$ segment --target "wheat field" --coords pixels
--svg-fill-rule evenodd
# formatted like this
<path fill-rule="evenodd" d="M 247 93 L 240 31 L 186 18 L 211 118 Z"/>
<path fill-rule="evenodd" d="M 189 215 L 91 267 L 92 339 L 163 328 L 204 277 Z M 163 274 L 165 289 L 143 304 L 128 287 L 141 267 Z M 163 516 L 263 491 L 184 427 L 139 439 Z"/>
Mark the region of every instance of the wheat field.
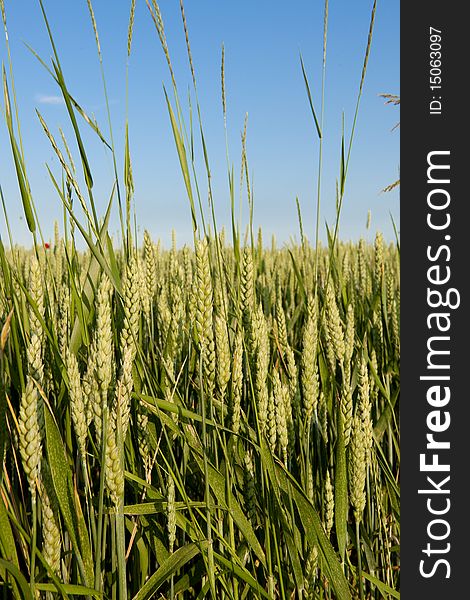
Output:
<path fill-rule="evenodd" d="M 196 202 L 194 172 L 159 6 L 154 0 L 147 4 L 168 63 L 174 96 L 165 100 L 189 201 L 195 243 L 178 246 L 175 232 L 169 249 L 145 231 L 140 243 L 132 227 L 133 178 L 127 134 L 122 193 L 118 177 L 105 214 L 97 216 L 90 166 L 80 133 L 81 126 L 89 127 L 114 155 L 114 147 L 69 93 L 44 10 L 54 55 L 52 75 L 62 93 L 78 147 L 76 161 L 61 130 L 61 143 L 38 112 L 38 117 L 60 165 L 60 178 L 49 172 L 65 215 L 52 240 L 44 240 L 28 178 L 20 131 L 14 82 L 3 70 L 5 119 L 31 244 L 27 249 L 16 244 L 5 213 L 9 243 L 0 240 L 0 597 L 7 598 L 200 599 L 333 600 L 399 598 L 400 493 L 399 488 L 400 456 L 399 412 L 400 320 L 399 242 L 388 243 L 378 231 L 374 243 L 340 241 L 339 222 L 354 130 L 348 143 L 344 138 L 335 225 L 327 231 L 328 244 L 322 246 L 317 231 L 313 243 L 305 236 L 299 207 L 300 242 L 279 245 L 250 222 L 244 235 L 235 217 L 234 178 L 229 169 L 232 232 L 217 228 L 212 203 L 206 211 Z M 117 242 L 107 231 L 116 188 L 123 235 Z M 252 203 L 244 141 L 242 145 L 241 171 L 251 212 Z M 314 109 L 303 62 L 302 71 L 321 145 L 322 117 Z M 375 11 L 374 4 L 358 98 L 358 108 L 369 54 Z M 131 2 L 127 52 L 131 52 L 135 2 Z M 99 54 L 100 48 L 92 4 L 88 2 Z M 224 64 L 222 54 L 222 104 L 225 111 Z M 181 12 L 191 60 L 183 3 Z"/>
<path fill-rule="evenodd" d="M 319 250 L 319 286 L 314 286 L 314 252 L 310 246 L 264 249 L 260 232 L 257 246 L 244 248 L 238 263 L 223 236 L 198 242 L 195 248 L 163 250 L 146 234 L 143 249 L 109 256 L 110 274 L 100 269 L 91 253 L 80 253 L 58 236 L 50 249 L 2 251 L 2 388 L 4 408 L 1 548 L 5 557 L 24 574 L 32 568 L 32 547 L 36 547 L 35 589 L 94 595 L 92 589 L 108 593 L 116 586 L 126 586 L 129 597 L 150 598 L 159 589 L 164 597 L 192 597 L 212 591 L 214 597 L 349 597 L 349 585 L 358 589 L 358 568 L 362 568 L 367 595 L 377 597 L 396 587 L 399 533 L 397 400 L 399 388 L 399 294 L 397 249 L 377 235 L 375 244 L 339 244 L 333 260 L 327 249 Z M 14 571 L 7 578 L 3 561 L 2 574 L 16 590 Z"/>

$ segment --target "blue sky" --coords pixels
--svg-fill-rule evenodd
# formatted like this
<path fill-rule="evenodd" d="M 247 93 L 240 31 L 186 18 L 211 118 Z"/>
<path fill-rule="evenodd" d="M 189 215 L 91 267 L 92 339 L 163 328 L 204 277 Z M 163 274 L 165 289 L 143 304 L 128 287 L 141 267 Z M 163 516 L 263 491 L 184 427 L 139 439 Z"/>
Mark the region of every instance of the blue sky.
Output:
<path fill-rule="evenodd" d="M 253 179 L 255 226 L 261 225 L 267 242 L 273 233 L 280 243 L 299 238 L 295 198 L 299 197 L 306 236 L 314 238 L 318 152 L 318 140 L 310 113 L 299 61 L 302 52 L 316 108 L 319 112 L 323 31 L 323 2 L 308 0 L 288 2 L 260 0 L 248 1 L 185 0 L 185 8 L 212 177 L 215 206 L 219 226 L 229 222 L 229 199 L 220 82 L 221 44 L 225 45 L 225 67 L 229 153 L 239 182 L 241 145 L 240 137 L 246 112 L 248 116 L 247 148 L 250 174 Z M 139 230 L 147 230 L 168 245 L 173 227 L 181 244 L 191 240 L 191 219 L 162 88 L 171 88 L 167 67 L 145 0 L 137 0 L 133 45 L 129 66 L 129 127 L 135 190 L 135 208 Z M 380 190 L 399 176 L 399 129 L 391 131 L 399 120 L 398 107 L 386 106 L 379 94 L 385 92 L 399 94 L 399 0 L 383 0 L 378 3 L 373 41 L 351 158 L 340 229 L 342 239 L 372 238 L 377 228 L 391 241 L 394 237 L 390 214 L 399 222 L 399 191 L 381 195 Z M 52 236 L 54 220 L 62 218 L 60 199 L 52 188 L 45 164 L 60 178 L 60 167 L 35 113 L 37 107 L 54 135 L 60 140 L 59 127 L 63 128 L 79 167 L 79 160 L 64 105 L 58 100 L 59 90 L 50 76 L 26 47 L 28 43 L 49 65 L 52 52 L 37 0 L 5 0 L 8 27 L 28 175 L 45 238 Z M 330 0 L 324 128 L 324 164 L 320 231 L 334 219 L 336 181 L 340 170 L 341 126 L 343 112 L 347 139 L 351 128 L 369 28 L 372 0 Z M 43 0 L 70 91 L 89 114 L 95 117 L 107 138 L 109 134 L 100 68 L 86 0 Z M 125 79 L 127 55 L 127 32 L 130 0 L 96 0 L 93 4 L 98 26 L 120 175 L 123 170 L 123 146 L 126 112 Z M 0 123 L 0 178 L 15 242 L 30 244 L 13 168 L 6 126 Z M 184 107 L 191 83 L 178 0 L 160 2 L 166 36 Z M 80 119 L 94 178 L 94 193 L 99 211 L 103 211 L 113 183 L 111 156 Z M 196 142 L 196 158 L 204 205 L 207 196 L 200 144 Z M 117 212 L 111 223 L 111 232 L 118 232 Z M 6 48 L 2 44 L 0 58 L 8 66 Z M 368 209 L 372 216 L 370 231 L 365 230 Z M 0 218 L 0 233 L 5 237 L 4 219 Z M 244 198 L 243 218 L 246 225 L 247 210 Z"/>

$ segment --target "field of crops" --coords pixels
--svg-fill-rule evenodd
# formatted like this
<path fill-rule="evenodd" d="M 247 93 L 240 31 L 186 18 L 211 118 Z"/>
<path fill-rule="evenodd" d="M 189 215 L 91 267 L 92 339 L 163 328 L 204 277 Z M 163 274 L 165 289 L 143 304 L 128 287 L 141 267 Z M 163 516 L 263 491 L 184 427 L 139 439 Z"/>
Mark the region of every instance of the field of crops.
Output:
<path fill-rule="evenodd" d="M 363 570 L 366 597 L 387 597 L 386 586 L 395 589 L 399 519 L 397 476 L 399 468 L 397 396 L 399 389 L 399 299 L 397 250 L 377 235 L 375 246 L 340 244 L 332 258 L 327 250 L 319 251 L 319 286 L 314 286 L 314 251 L 308 246 L 265 250 L 262 245 L 244 248 L 238 258 L 221 236 L 190 249 L 163 251 L 146 235 L 142 251 L 109 256 L 109 275 L 90 254 L 80 254 L 58 237 L 49 250 L 3 252 L 1 290 L 3 408 L 6 412 L 0 534 L 2 556 L 26 575 L 34 562 L 32 549 L 36 547 L 36 589 L 74 593 L 73 584 L 104 591 L 109 598 L 115 586 L 126 586 L 129 597 L 150 598 L 157 589 L 166 597 L 192 597 L 212 591 L 214 598 L 348 598 L 348 584 L 359 593 L 359 568 Z M 14 570 L 8 579 L 16 587 Z"/>
<path fill-rule="evenodd" d="M 29 249 L 17 246 L 0 189 L 9 243 L 0 245 L 0 597 L 27 600 L 38 598 L 177 599 L 361 600 L 399 598 L 400 460 L 399 410 L 400 320 L 399 242 L 387 243 L 378 231 L 374 243 L 340 241 L 339 224 L 356 119 L 348 142 L 343 133 L 336 217 L 323 246 L 319 239 L 321 157 L 318 172 L 317 225 L 313 243 L 305 235 L 298 203 L 300 242 L 280 245 L 255 230 L 244 129 L 242 143 L 240 188 L 247 194 L 250 221 L 245 227 L 236 219 L 234 166 L 228 168 L 231 220 L 231 233 L 217 227 L 200 109 L 183 5 L 181 9 L 199 121 L 186 127 L 158 4 L 147 2 L 169 67 L 173 96 L 166 95 L 169 119 L 188 197 L 195 243 L 166 248 L 146 231 L 140 241 L 133 226 L 133 180 L 127 122 L 123 182 L 119 176 L 111 130 L 109 139 L 69 92 L 45 11 L 43 15 L 54 56 L 50 73 L 62 96 L 74 137 L 76 158 L 61 129 L 61 143 L 38 111 L 39 121 L 59 163 L 59 174 L 47 168 L 64 216 L 51 241 L 43 237 L 25 160 L 8 38 L 9 75 L 3 70 L 4 115 L 22 206 L 32 240 Z M 92 168 L 81 135 L 81 127 L 89 128 L 113 158 L 115 178 L 105 214 L 99 216 L 93 194 Z M 207 172 L 208 212 L 202 205 L 194 155 L 194 127 L 198 128 Z M 323 109 L 316 114 L 303 62 L 301 66 L 321 152 Z M 374 4 L 357 101 L 356 118 L 370 50 L 375 11 Z M 109 232 L 110 213 L 118 206 L 122 234 L 117 242 Z M 132 0 L 127 45 L 130 56 L 135 4 Z M 101 52 L 92 6 L 88 1 L 100 62 Z M 225 120 L 224 55 L 222 50 L 222 107 Z M 4 2 L 0 0 L 4 27 L 7 32 Z M 326 44 L 328 5 L 326 1 L 324 48 Z"/>

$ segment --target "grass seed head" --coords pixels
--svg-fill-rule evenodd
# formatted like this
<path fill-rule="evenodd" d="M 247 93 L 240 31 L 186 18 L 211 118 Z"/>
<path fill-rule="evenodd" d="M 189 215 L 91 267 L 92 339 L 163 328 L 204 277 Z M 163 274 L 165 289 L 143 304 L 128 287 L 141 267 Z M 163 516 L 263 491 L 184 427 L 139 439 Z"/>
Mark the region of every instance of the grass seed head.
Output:
<path fill-rule="evenodd" d="M 36 333 L 41 340 L 43 336 L 43 328 L 41 322 L 41 318 L 44 319 L 45 310 L 44 301 L 44 291 L 41 265 L 38 259 L 33 255 L 30 261 L 29 288 L 29 292 L 32 304 L 29 305 L 29 312 L 30 329 L 31 333 Z"/>
<path fill-rule="evenodd" d="M 124 476 L 119 448 L 117 442 L 117 417 L 116 413 L 110 412 L 108 422 L 108 429 L 106 437 L 105 479 L 111 501 L 116 508 L 124 492 Z"/>
<path fill-rule="evenodd" d="M 331 479 L 329 470 L 327 470 L 325 479 L 324 502 L 324 527 L 327 537 L 329 537 L 333 525 L 334 515 L 334 491 Z"/>
<path fill-rule="evenodd" d="M 326 287 L 326 296 L 325 300 L 326 304 L 326 311 L 325 311 L 329 336 L 333 347 L 336 360 L 341 364 L 343 364 L 345 353 L 345 348 L 343 327 L 335 296 L 333 281 L 330 279 Z"/>
<path fill-rule="evenodd" d="M 318 321 L 317 306 L 313 297 L 309 297 L 307 308 L 307 319 L 304 328 L 302 340 L 301 369 L 301 381 L 303 405 L 304 412 L 308 428 L 317 407 L 319 391 L 319 382 L 317 360 L 318 330 Z"/>
<path fill-rule="evenodd" d="M 167 528 L 168 532 L 169 552 L 172 553 L 176 539 L 176 517 L 175 494 L 175 483 L 170 472 L 167 478 Z"/>
<path fill-rule="evenodd" d="M 254 310 L 255 302 L 254 275 L 254 271 L 253 258 L 251 248 L 245 247 L 243 251 L 241 279 L 240 296 L 241 308 L 244 324 L 247 328 L 251 315 Z"/>
<path fill-rule="evenodd" d="M 39 476 L 42 451 L 42 447 L 43 427 L 44 417 L 42 413 L 43 409 L 43 401 L 39 393 L 35 382 L 31 376 L 28 376 L 25 390 L 21 397 L 18 418 L 18 433 L 20 450 L 23 466 L 28 483 L 30 492 L 34 500 L 36 493 L 36 482 Z"/>
<path fill-rule="evenodd" d="M 351 440 L 349 447 L 349 481 L 350 501 L 354 513 L 354 517 L 357 522 L 361 522 L 366 502 L 365 488 L 366 474 L 366 445 L 364 429 L 360 416 L 356 414 L 353 420 Z"/>
<path fill-rule="evenodd" d="M 212 279 L 210 267 L 208 243 L 206 239 L 196 243 L 196 273 L 197 289 L 196 320 L 195 324 L 198 344 L 203 360 L 203 365 L 207 390 L 210 396 L 213 392 L 215 387 L 216 361 L 213 324 L 213 296 Z"/>
<path fill-rule="evenodd" d="M 124 320 L 121 332 L 120 343 L 120 348 L 122 353 L 125 346 L 130 346 L 133 360 L 137 351 L 137 341 L 141 306 L 140 295 L 140 277 L 137 258 L 133 251 L 125 267 L 122 286 L 123 300 Z"/>

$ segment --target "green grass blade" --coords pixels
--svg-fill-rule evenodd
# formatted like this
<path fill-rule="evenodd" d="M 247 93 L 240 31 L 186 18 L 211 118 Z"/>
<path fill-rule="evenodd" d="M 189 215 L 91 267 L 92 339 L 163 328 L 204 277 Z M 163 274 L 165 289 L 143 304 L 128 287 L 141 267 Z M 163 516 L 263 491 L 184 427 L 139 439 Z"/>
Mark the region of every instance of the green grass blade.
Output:
<path fill-rule="evenodd" d="M 226 489 L 226 484 L 224 476 L 211 465 L 207 464 L 208 474 L 208 481 L 211 488 L 220 505 L 226 509 L 226 499 L 228 494 L 230 504 L 231 516 L 243 535 L 262 564 L 266 566 L 266 556 L 256 535 L 248 519 L 231 491 Z M 194 456 L 200 467 L 202 472 L 204 472 L 204 466 L 202 458 L 196 455 Z"/>
<path fill-rule="evenodd" d="M 400 240 L 399 235 L 395 221 L 392 214 L 390 212 L 390 217 L 391 219 L 395 237 L 395 238 L 399 256 L 400 254 Z"/>
<path fill-rule="evenodd" d="M 252 576 L 247 569 L 240 565 L 236 562 L 228 559 L 222 555 L 216 552 L 214 552 L 215 561 L 222 565 L 226 569 L 231 572 L 248 585 L 252 592 L 260 595 L 265 598 L 270 598 L 269 594 L 263 589 L 257 579 Z"/>
<path fill-rule="evenodd" d="M 88 536 L 86 536 L 88 542 L 81 538 L 79 528 L 84 527 L 86 532 L 86 527 L 84 523 L 79 526 L 78 522 L 83 519 L 82 514 L 77 512 L 75 504 L 71 473 L 62 439 L 58 428 L 48 404 L 45 404 L 44 411 L 47 456 L 54 488 L 64 521 L 75 551 L 75 555 L 85 585 L 91 586 L 93 582 L 93 570 Z M 83 547 L 78 541 L 82 541 Z"/>
<path fill-rule="evenodd" d="M 347 581 L 337 556 L 330 542 L 324 532 L 322 523 L 316 511 L 312 505 L 298 485 L 285 470 L 281 465 L 277 464 L 276 469 L 280 485 L 286 492 L 291 493 L 297 507 L 305 536 L 311 546 L 316 546 L 319 551 L 319 557 L 324 573 L 327 577 L 330 585 L 334 591 L 336 600 L 352 600 Z"/>
<path fill-rule="evenodd" d="M 33 215 L 31 194 L 30 189 L 26 175 L 26 170 L 24 161 L 18 148 L 14 133 L 9 94 L 5 68 L 3 66 L 3 84 L 5 108 L 5 114 L 10 141 L 16 172 L 19 187 L 26 220 L 30 232 L 34 234 L 36 230 L 36 223 Z"/>
<path fill-rule="evenodd" d="M 77 143 L 81 159 L 86 184 L 89 190 L 93 187 L 93 180 L 89 163 L 76 119 L 74 113 L 70 96 L 67 89 L 62 71 L 60 67 L 60 64 L 53 61 L 53 65 L 58 83 L 62 93 L 69 116 L 73 128 Z"/>
<path fill-rule="evenodd" d="M 112 146 L 106 139 L 100 129 L 96 120 L 91 119 L 86 112 L 72 95 L 69 93 L 70 101 L 74 107 L 84 120 L 91 128 L 97 135 L 101 141 L 105 144 L 108 149 L 112 151 Z M 28 49 L 46 70 L 55 81 L 58 85 L 59 82 L 55 74 L 34 50 L 34 49 L 26 43 L 25 45 Z"/>
<path fill-rule="evenodd" d="M 399 592 L 370 574 L 363 571 L 362 576 L 378 587 L 383 597 L 385 598 L 389 595 L 398 600 L 400 600 L 400 594 Z"/>
<path fill-rule="evenodd" d="M 53 68 L 55 73 L 56 79 L 62 93 L 76 139 L 82 163 L 86 185 L 90 191 L 93 186 L 93 179 L 85 150 L 73 109 L 69 94 L 66 85 L 59 58 L 42 0 L 39 1 L 40 6 L 48 33 L 55 59 L 52 60 Z"/>
<path fill-rule="evenodd" d="M 91 588 L 79 585 L 69 584 L 62 584 L 61 587 L 65 593 L 76 596 L 90 596 L 99 600 L 99 599 L 103 598 L 103 594 Z M 40 591 L 53 593 L 58 591 L 54 584 L 42 583 L 36 584 L 36 589 Z"/>
<path fill-rule="evenodd" d="M 0 567 L 5 570 L 8 571 L 15 580 L 19 587 L 23 595 L 23 600 L 34 600 L 28 583 L 26 579 L 17 566 L 10 562 L 6 560 L 0 558 Z M 1 576 L 1 569 L 0 574 Z"/>
<path fill-rule="evenodd" d="M 296 588 L 300 591 L 304 588 L 304 578 L 300 559 L 299 550 L 293 537 L 290 532 L 286 531 L 285 534 L 285 538 L 288 551 L 296 584 Z"/>
<path fill-rule="evenodd" d="M 338 432 L 337 437 L 334 489 L 335 507 L 335 527 L 341 559 L 344 560 L 347 542 L 348 502 L 348 489 L 347 474 L 346 451 L 344 443 L 344 437 L 341 410 L 338 410 Z"/>
<path fill-rule="evenodd" d="M 166 91 L 164 87 L 165 96 L 170 119 L 174 138 L 180 163 L 182 173 L 190 205 L 193 228 L 194 233 L 197 231 L 197 223 L 195 205 L 192 190 L 191 182 L 185 147 L 183 139 L 178 127 L 175 116 Z"/>
<path fill-rule="evenodd" d="M 78 535 L 78 539 L 82 553 L 83 561 L 87 578 L 87 585 L 91 585 L 94 577 L 93 570 L 93 559 L 89 535 L 83 514 L 78 493 L 76 489 L 74 489 L 74 505 Z"/>
<path fill-rule="evenodd" d="M 0 498 L 0 554 L 4 561 L 6 560 L 19 570 L 19 564 L 15 541 L 9 518 L 6 509 L 3 498 Z M 17 599 L 21 598 L 15 578 L 11 581 L 13 594 L 16 600 Z M 6 568 L 0 565 L 0 577 L 6 581 Z"/>
<path fill-rule="evenodd" d="M 208 543 L 204 543 L 199 546 L 193 543 L 190 543 L 177 550 L 172 554 L 169 557 L 147 581 L 141 589 L 133 598 L 133 600 L 147 600 L 153 597 L 162 584 L 199 553 L 202 549 L 206 547 Z"/>
<path fill-rule="evenodd" d="M 300 59 L 302 72 L 309 102 L 309 103 L 314 121 L 319 139 L 322 139 L 322 133 L 319 122 L 317 117 L 312 98 L 312 93 L 311 95 L 310 87 L 304 65 L 302 55 L 300 55 Z"/>
<path fill-rule="evenodd" d="M 345 152 L 344 135 L 344 114 L 343 116 L 343 125 L 341 141 L 341 150 L 340 173 L 340 194 L 341 198 L 344 195 L 346 178 Z"/>

